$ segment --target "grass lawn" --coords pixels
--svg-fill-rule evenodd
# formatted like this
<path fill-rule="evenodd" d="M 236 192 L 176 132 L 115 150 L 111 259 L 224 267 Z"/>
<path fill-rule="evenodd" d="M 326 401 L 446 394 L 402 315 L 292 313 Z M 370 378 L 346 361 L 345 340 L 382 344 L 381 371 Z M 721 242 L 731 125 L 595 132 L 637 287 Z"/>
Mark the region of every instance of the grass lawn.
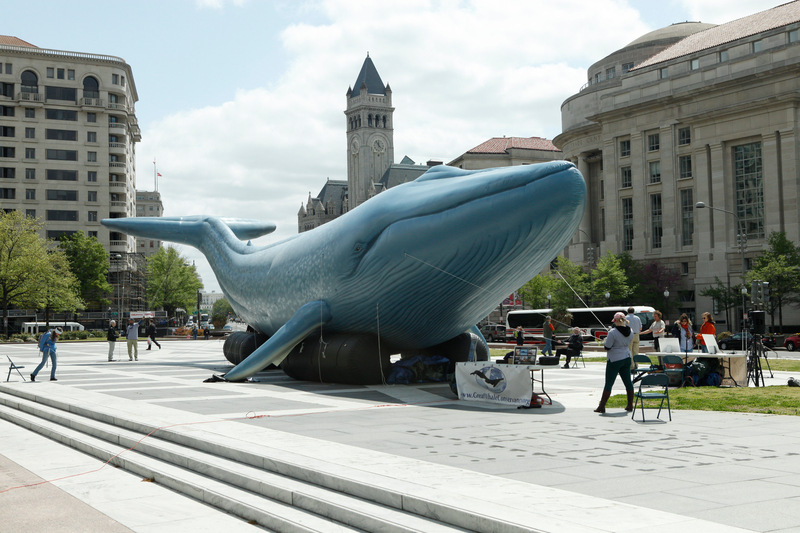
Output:
<path fill-rule="evenodd" d="M 755 388 L 726 388 L 706 387 L 670 389 L 669 394 L 670 402 L 672 410 L 703 410 L 788 415 L 800 416 L 800 388 L 784 386 L 772 386 Z M 611 396 L 606 407 L 617 408 L 624 408 L 626 404 L 626 394 Z M 659 401 L 650 400 L 645 406 L 657 406 Z"/>

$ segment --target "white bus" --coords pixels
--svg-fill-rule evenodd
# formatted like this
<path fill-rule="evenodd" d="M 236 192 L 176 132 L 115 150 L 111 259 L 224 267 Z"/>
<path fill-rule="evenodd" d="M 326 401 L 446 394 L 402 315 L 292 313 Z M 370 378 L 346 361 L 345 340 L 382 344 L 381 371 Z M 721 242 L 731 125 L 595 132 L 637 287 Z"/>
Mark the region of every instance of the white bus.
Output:
<path fill-rule="evenodd" d="M 621 311 L 627 312 L 628 306 L 614 306 L 612 307 L 578 308 L 572 308 L 566 309 L 573 317 L 568 327 L 579 327 L 585 337 L 593 337 L 597 338 L 605 336 L 608 328 L 611 324 L 615 313 Z M 521 326 L 525 332 L 525 339 L 529 341 L 542 336 L 542 327 L 546 317 L 551 314 L 552 309 L 537 309 L 535 310 L 517 310 L 508 312 L 506 319 L 506 333 L 513 341 L 513 333 L 517 326 Z M 633 306 L 634 314 L 640 318 L 643 329 L 647 329 L 654 320 L 654 308 L 647 306 Z M 555 329 L 565 329 L 567 325 L 554 322 Z M 649 339 L 651 334 L 643 335 L 643 340 Z"/>
<path fill-rule="evenodd" d="M 84 331 L 84 325 L 75 322 L 51 321 L 48 329 L 45 322 L 27 322 L 23 323 L 22 332 L 32 334 L 38 334 L 59 326 L 63 331 Z"/>

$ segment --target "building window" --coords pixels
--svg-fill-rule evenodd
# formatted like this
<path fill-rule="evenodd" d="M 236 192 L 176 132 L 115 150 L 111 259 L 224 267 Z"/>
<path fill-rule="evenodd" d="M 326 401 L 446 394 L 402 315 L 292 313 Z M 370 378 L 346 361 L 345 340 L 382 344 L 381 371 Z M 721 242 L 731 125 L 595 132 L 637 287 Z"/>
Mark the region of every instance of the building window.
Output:
<path fill-rule="evenodd" d="M 719 52 L 719 62 L 723 62 L 728 61 L 729 57 L 728 51 L 726 50 L 724 50 Z"/>
<path fill-rule="evenodd" d="M 36 169 L 34 168 L 26 168 L 25 171 L 25 178 L 28 179 L 32 179 L 30 180 L 36 179 Z"/>
<path fill-rule="evenodd" d="M 734 147 L 734 175 L 736 191 L 736 199 L 737 213 L 745 229 L 748 238 L 764 238 L 764 206 L 761 143 L 757 142 Z"/>
<path fill-rule="evenodd" d="M 668 76 L 668 67 L 664 67 L 664 68 L 659 69 L 659 78 L 662 79 L 667 78 Z"/>
<path fill-rule="evenodd" d="M 651 219 L 652 245 L 652 249 L 660 249 L 662 245 L 662 237 L 663 233 L 662 220 L 662 204 L 661 193 L 650 195 Z"/>
<path fill-rule="evenodd" d="M 632 198 L 623 198 L 622 203 L 623 249 L 623 251 L 628 251 L 632 250 L 633 232 L 634 234 L 633 225 L 633 219 Z"/>
<path fill-rule="evenodd" d="M 72 181 L 77 181 L 77 170 L 62 170 L 46 169 L 46 179 L 49 180 Z"/>
<path fill-rule="evenodd" d="M 125 77 L 123 76 L 121 76 L 121 84 L 124 88 L 125 84 Z"/>
<path fill-rule="evenodd" d="M 649 164 L 649 183 L 653 184 L 654 183 L 660 183 L 661 181 L 660 165 L 660 161 L 650 161 Z"/>
<path fill-rule="evenodd" d="M 88 237 L 97 239 L 98 237 L 98 232 L 96 231 L 88 231 L 87 234 Z"/>
<path fill-rule="evenodd" d="M 688 127 L 678 129 L 678 142 L 679 146 L 688 145 L 691 143 L 691 129 Z"/>
<path fill-rule="evenodd" d="M 680 196 L 681 222 L 681 246 L 691 246 L 693 243 L 694 224 L 693 219 L 694 210 L 693 193 L 693 189 L 680 189 Z"/>
<path fill-rule="evenodd" d="M 48 67 L 46 70 L 46 77 L 49 78 L 54 78 L 55 76 L 55 69 L 51 67 Z"/>
<path fill-rule="evenodd" d="M 34 209 L 26 209 L 25 213 L 27 217 L 35 219 L 36 217 L 36 210 Z"/>
<path fill-rule="evenodd" d="M 752 44 L 752 51 L 753 53 L 757 53 L 761 51 L 763 46 L 763 41 L 761 40 L 757 40 L 759 41 L 754 41 Z"/>
<path fill-rule="evenodd" d="M 45 95 L 48 100 L 59 100 L 73 102 L 77 102 L 77 90 L 74 88 L 47 86 L 45 88 Z"/>
<path fill-rule="evenodd" d="M 692 59 L 690 62 L 690 70 L 698 70 L 699 68 L 699 59 Z"/>
<path fill-rule="evenodd" d="M 26 148 L 25 151 L 25 159 L 32 159 L 30 160 L 36 159 L 35 150 L 35 148 Z"/>
<path fill-rule="evenodd" d="M 629 157 L 631 152 L 631 147 L 630 140 L 622 140 L 624 141 L 620 141 L 620 157 Z"/>
<path fill-rule="evenodd" d="M 87 194 L 87 201 L 90 202 L 97 202 L 97 191 L 88 191 Z"/>
<path fill-rule="evenodd" d="M 49 221 L 78 221 L 78 211 L 54 210 L 46 210 L 46 219 Z"/>
<path fill-rule="evenodd" d="M 75 80 L 75 70 L 71 69 L 68 69 L 67 74 L 67 79 L 70 80 Z"/>
<path fill-rule="evenodd" d="M 116 74 L 112 74 L 112 84 L 117 85 L 119 84 L 119 76 Z"/>
<path fill-rule="evenodd" d="M 78 201 L 78 192 L 74 190 L 47 190 L 47 200 L 54 201 Z"/>
<path fill-rule="evenodd" d="M 87 176 L 87 181 L 90 182 L 97 182 L 97 172 L 95 171 L 88 171 Z"/>
<path fill-rule="evenodd" d="M 25 108 L 25 118 L 35 118 L 35 108 Z"/>
<path fill-rule="evenodd" d="M 57 79 L 64 79 L 65 77 L 65 69 L 61 68 L 58 68 L 57 71 Z"/>
<path fill-rule="evenodd" d="M 91 76 L 87 76 L 83 81 L 83 98 L 99 98 L 99 83 L 96 78 Z"/>
<path fill-rule="evenodd" d="M 621 174 L 621 188 L 630 188 L 632 185 L 632 174 L 630 166 L 625 166 L 620 168 Z"/>
<path fill-rule="evenodd" d="M 87 152 L 87 161 L 90 162 L 96 162 L 97 160 L 97 152 L 92 151 L 88 151 L 90 152 Z"/>
<path fill-rule="evenodd" d="M 25 138 L 32 139 L 36 138 L 35 137 L 35 128 L 25 128 Z"/>
<path fill-rule="evenodd" d="M 685 179 L 692 178 L 692 160 L 690 155 L 684 156 L 679 156 L 679 168 L 680 170 L 679 179 Z"/>
<path fill-rule="evenodd" d="M 45 138 L 49 140 L 74 141 L 77 141 L 78 139 L 77 131 L 75 130 L 45 129 Z"/>
<path fill-rule="evenodd" d="M 800 38 L 800 34 L 797 30 L 793 30 L 788 33 L 788 39 L 790 43 L 798 41 Z"/>
<path fill-rule="evenodd" d="M 684 275 L 688 275 L 689 273 L 689 263 L 687 262 L 682 262 L 681 265 L 681 273 Z"/>
<path fill-rule="evenodd" d="M 77 151 L 70 150 L 66 150 L 46 149 L 46 159 L 51 160 L 56 160 L 77 161 Z"/>
<path fill-rule="evenodd" d="M 0 82 L 0 95 L 12 98 L 14 97 L 14 83 Z"/>
<path fill-rule="evenodd" d="M 622 71 L 623 73 L 627 73 L 634 68 L 634 63 L 630 62 L 632 63 L 626 63 L 622 65 Z"/>
<path fill-rule="evenodd" d="M 97 143 L 97 132 L 91 131 L 87 133 L 87 142 Z"/>
<path fill-rule="evenodd" d="M 16 197 L 14 188 L 0 188 L 0 199 L 15 199 Z"/>
<path fill-rule="evenodd" d="M 68 236 L 72 235 L 76 233 L 76 231 L 62 230 L 48 230 L 46 234 L 47 235 L 47 239 L 52 240 L 58 240 L 64 236 Z"/>
<path fill-rule="evenodd" d="M 26 200 L 35 200 L 36 198 L 36 194 L 35 196 L 36 190 L 34 189 L 26 189 Z"/>
<path fill-rule="evenodd" d="M 606 79 L 614 79 L 616 76 L 616 71 L 615 67 L 612 67 L 606 70 Z"/>
<path fill-rule="evenodd" d="M 660 134 L 659 133 L 648 135 L 648 151 L 658 151 L 660 148 Z"/>
<path fill-rule="evenodd" d="M 11 75 L 12 73 L 12 64 L 10 63 L 6 63 L 5 66 L 5 74 L 7 75 Z"/>
<path fill-rule="evenodd" d="M 77 111 L 71 110 L 50 109 L 46 109 L 46 119 L 51 120 L 58 120 L 77 121 Z"/>
<path fill-rule="evenodd" d="M 87 113 L 87 122 L 92 123 L 96 123 L 97 121 L 97 117 L 96 113 L 92 112 L 88 112 L 90 113 Z"/>
<path fill-rule="evenodd" d="M 89 211 L 87 221 L 92 222 L 97 222 L 97 211 Z"/>
<path fill-rule="evenodd" d="M 15 168 L 11 167 L 0 167 L 0 178 L 10 179 L 14 179 L 15 177 Z"/>

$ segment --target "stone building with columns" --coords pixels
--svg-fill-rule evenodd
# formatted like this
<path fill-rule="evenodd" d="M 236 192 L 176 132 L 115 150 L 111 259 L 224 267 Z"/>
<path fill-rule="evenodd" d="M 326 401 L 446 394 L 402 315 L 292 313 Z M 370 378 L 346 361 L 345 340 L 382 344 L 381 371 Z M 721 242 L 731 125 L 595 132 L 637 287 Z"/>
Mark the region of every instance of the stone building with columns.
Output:
<path fill-rule="evenodd" d="M 770 231 L 784 231 L 793 242 L 800 242 L 800 176 L 798 139 L 800 91 L 800 2 L 793 2 L 718 26 L 691 22 L 674 24 L 645 35 L 589 67 L 587 84 L 562 104 L 562 132 L 553 141 L 586 177 L 589 197 L 586 214 L 566 253 L 572 261 L 586 262 L 588 248 L 616 253 L 630 252 L 634 259 L 658 261 L 683 273 L 680 287 L 664 287 L 679 296 L 677 308 L 692 315 L 713 310 L 713 302 L 699 294 L 718 278 L 737 284 L 742 273 L 765 247 Z M 739 220 L 748 239 L 743 266 L 737 241 Z M 699 200 L 717 209 L 695 210 Z M 799 323 L 797 316 L 787 321 L 784 309 L 784 324 Z M 735 325 L 722 325 L 718 330 L 735 329 Z"/>

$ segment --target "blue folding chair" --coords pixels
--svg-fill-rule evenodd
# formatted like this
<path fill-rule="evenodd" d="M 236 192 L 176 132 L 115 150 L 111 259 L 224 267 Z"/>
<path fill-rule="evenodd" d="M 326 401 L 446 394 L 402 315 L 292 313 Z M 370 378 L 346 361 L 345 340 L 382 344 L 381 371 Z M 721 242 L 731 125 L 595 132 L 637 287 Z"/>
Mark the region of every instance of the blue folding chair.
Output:
<path fill-rule="evenodd" d="M 664 400 L 666 400 L 669 414 L 669 419 L 671 422 L 671 411 L 669 399 L 669 377 L 663 373 L 656 373 L 643 376 L 639 383 L 639 388 L 635 395 L 635 401 L 632 416 L 633 420 L 636 412 L 636 406 L 640 405 L 642 416 L 642 422 L 645 422 L 644 400 L 661 400 L 658 413 L 656 418 L 659 419 L 663 406 Z M 662 391 L 658 390 L 648 391 L 642 391 L 642 386 L 664 387 Z"/>

